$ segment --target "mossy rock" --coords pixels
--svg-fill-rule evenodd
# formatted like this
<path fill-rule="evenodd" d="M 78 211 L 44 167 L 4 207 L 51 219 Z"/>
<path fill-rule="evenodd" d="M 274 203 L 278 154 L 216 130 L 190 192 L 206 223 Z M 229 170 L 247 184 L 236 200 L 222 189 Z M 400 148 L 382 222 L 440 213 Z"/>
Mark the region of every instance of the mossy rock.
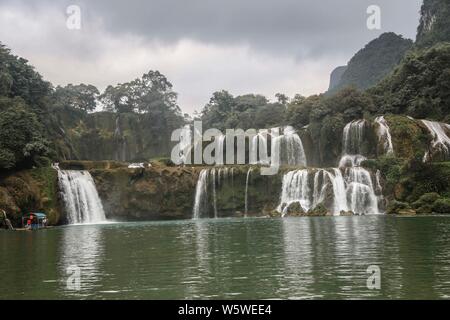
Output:
<path fill-rule="evenodd" d="M 392 201 L 390 201 L 387 207 L 387 214 L 400 214 L 399 212 L 402 210 L 411 210 L 411 208 L 409 204 L 407 203 L 394 200 Z"/>
<path fill-rule="evenodd" d="M 305 214 L 305 212 L 301 206 L 299 202 L 296 202 L 292 203 L 287 207 L 285 216 L 292 217 L 304 216 Z"/>
<path fill-rule="evenodd" d="M 354 214 L 354 212 L 350 211 L 343 211 L 343 209 L 340 213 L 340 216 L 353 216 Z"/>
<path fill-rule="evenodd" d="M 309 210 L 308 213 L 309 216 L 325 216 L 329 214 L 329 212 L 328 210 L 323 203 L 319 203 L 315 208 Z"/>

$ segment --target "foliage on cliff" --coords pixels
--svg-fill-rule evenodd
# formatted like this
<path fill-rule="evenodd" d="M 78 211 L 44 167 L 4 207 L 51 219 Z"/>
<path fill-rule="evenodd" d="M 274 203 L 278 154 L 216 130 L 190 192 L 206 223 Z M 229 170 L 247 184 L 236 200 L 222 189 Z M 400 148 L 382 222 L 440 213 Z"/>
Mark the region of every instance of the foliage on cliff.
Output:
<path fill-rule="evenodd" d="M 394 71 L 392 75 L 384 80 L 375 88 L 370 93 L 375 97 L 380 113 L 387 113 L 406 114 L 418 118 L 429 118 L 439 120 L 449 120 L 450 110 L 448 107 L 450 104 L 450 43 L 443 43 L 428 49 L 412 52 L 406 56 L 398 68 Z"/>
<path fill-rule="evenodd" d="M 29 65 L 25 59 L 12 55 L 9 49 L 0 43 L 0 170 L 19 168 L 29 168 L 34 165 L 44 164 L 48 162 L 45 158 L 51 154 L 51 149 L 45 133 L 45 124 L 49 122 L 47 118 L 48 112 L 47 105 L 51 88 L 50 84 L 42 80 L 41 76 Z"/>
<path fill-rule="evenodd" d="M 424 0 L 421 10 L 421 17 L 418 29 L 416 41 L 417 46 L 422 47 L 428 47 L 441 42 L 450 42 L 450 2 L 447 0 Z"/>
<path fill-rule="evenodd" d="M 249 94 L 235 97 L 226 91 L 220 91 L 213 94 L 208 104 L 203 109 L 200 117 L 205 128 L 216 128 L 220 130 L 224 130 L 230 128 L 239 128 L 243 129 L 254 128 L 262 128 L 269 127 L 281 124 L 283 118 L 285 106 L 281 103 L 270 103 L 268 99 L 261 95 Z M 280 94 L 281 100 L 284 99 Z"/>
<path fill-rule="evenodd" d="M 359 89 L 366 89 L 376 84 L 391 72 L 404 56 L 407 51 L 410 50 L 413 44 L 412 40 L 405 39 L 401 36 L 391 32 L 392 33 L 385 33 L 376 39 L 368 43 L 365 47 L 355 54 L 349 62 L 347 68 L 343 73 L 338 84 L 333 87 L 330 93 L 349 86 L 353 86 Z"/>
<path fill-rule="evenodd" d="M 11 174 L 0 177 L 0 209 L 5 210 L 8 214 L 8 218 L 12 221 L 15 226 L 20 226 L 21 218 L 22 214 L 30 212 L 46 212 L 50 224 L 54 225 L 60 223 L 60 212 L 59 203 L 57 198 L 58 194 L 57 185 L 57 172 L 53 169 L 49 167 L 24 170 Z"/>

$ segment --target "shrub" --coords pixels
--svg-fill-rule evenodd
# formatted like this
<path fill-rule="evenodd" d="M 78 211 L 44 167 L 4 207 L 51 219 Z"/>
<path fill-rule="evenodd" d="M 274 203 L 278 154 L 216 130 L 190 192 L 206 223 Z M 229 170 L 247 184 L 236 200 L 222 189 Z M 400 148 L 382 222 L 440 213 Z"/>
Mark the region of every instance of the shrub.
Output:
<path fill-rule="evenodd" d="M 440 213 L 450 213 L 450 198 L 440 198 L 435 201 L 433 205 L 433 212 Z"/>
<path fill-rule="evenodd" d="M 438 193 L 433 192 L 431 193 L 426 193 L 421 196 L 418 200 L 413 203 L 413 207 L 417 209 L 418 208 L 429 205 L 431 205 L 437 200 L 441 197 L 440 196 Z"/>
<path fill-rule="evenodd" d="M 387 214 L 396 214 L 401 210 L 407 209 L 411 209 L 410 205 L 407 203 L 394 200 L 392 201 L 390 201 L 387 207 Z"/>

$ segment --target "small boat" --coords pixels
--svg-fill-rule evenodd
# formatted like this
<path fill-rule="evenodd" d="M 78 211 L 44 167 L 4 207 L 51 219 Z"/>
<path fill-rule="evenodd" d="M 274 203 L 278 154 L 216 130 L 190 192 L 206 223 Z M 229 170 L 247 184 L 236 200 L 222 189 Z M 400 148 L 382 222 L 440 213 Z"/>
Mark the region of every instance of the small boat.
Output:
<path fill-rule="evenodd" d="M 46 214 L 42 213 L 29 213 L 22 216 L 22 228 L 16 230 L 20 231 L 25 230 L 36 230 L 41 229 L 48 228 L 48 220 Z"/>

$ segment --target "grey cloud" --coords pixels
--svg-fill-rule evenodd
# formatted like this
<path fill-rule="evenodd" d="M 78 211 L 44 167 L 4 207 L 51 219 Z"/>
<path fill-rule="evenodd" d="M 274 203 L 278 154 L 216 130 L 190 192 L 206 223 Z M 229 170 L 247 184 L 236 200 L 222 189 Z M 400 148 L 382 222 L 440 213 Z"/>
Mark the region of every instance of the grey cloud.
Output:
<path fill-rule="evenodd" d="M 137 34 L 149 40 L 156 40 L 166 43 L 172 43 L 186 38 L 214 44 L 235 45 L 247 44 L 256 50 L 261 50 L 274 54 L 297 56 L 301 58 L 326 54 L 331 51 L 340 52 L 352 52 L 385 31 L 393 31 L 411 38 L 415 36 L 415 28 L 418 23 L 418 13 L 421 0 L 325 0 L 318 1 L 306 0 L 153 0 L 149 1 L 141 0 L 132 1 L 110 0 L 64 0 L 57 3 L 46 0 L 21 1 L 22 6 L 41 6 L 59 7 L 62 11 L 68 4 L 80 4 L 84 20 L 87 25 L 101 19 L 106 30 L 114 34 Z M 383 31 L 371 31 L 366 28 L 366 8 L 373 4 L 379 5 L 382 11 Z M 13 1 L 7 0 L 12 5 Z"/>
<path fill-rule="evenodd" d="M 274 90 L 283 91 L 279 84 L 289 87 L 285 92 L 289 94 L 297 92 L 308 94 L 326 89 L 329 73 L 336 64 L 343 64 L 360 48 L 383 32 L 392 31 L 414 39 L 418 23 L 421 0 L 151 0 L 144 1 L 94 0 L 0 0 L 0 18 L 4 10 L 19 13 L 17 19 L 0 24 L 0 40 L 5 42 L 17 53 L 29 59 L 49 80 L 59 84 L 81 81 L 90 82 L 100 87 L 133 79 L 149 69 L 159 69 L 168 76 L 180 94 L 180 102 L 185 111 L 191 111 L 207 102 L 212 90 L 227 89 L 238 95 L 244 90 L 272 95 Z M 79 32 L 68 31 L 65 27 L 65 11 L 68 5 L 81 5 L 83 29 Z M 382 12 L 382 31 L 371 31 L 366 28 L 367 7 L 373 4 L 380 5 Z M 187 44 L 177 47 L 182 41 L 194 41 L 195 48 Z"/>

